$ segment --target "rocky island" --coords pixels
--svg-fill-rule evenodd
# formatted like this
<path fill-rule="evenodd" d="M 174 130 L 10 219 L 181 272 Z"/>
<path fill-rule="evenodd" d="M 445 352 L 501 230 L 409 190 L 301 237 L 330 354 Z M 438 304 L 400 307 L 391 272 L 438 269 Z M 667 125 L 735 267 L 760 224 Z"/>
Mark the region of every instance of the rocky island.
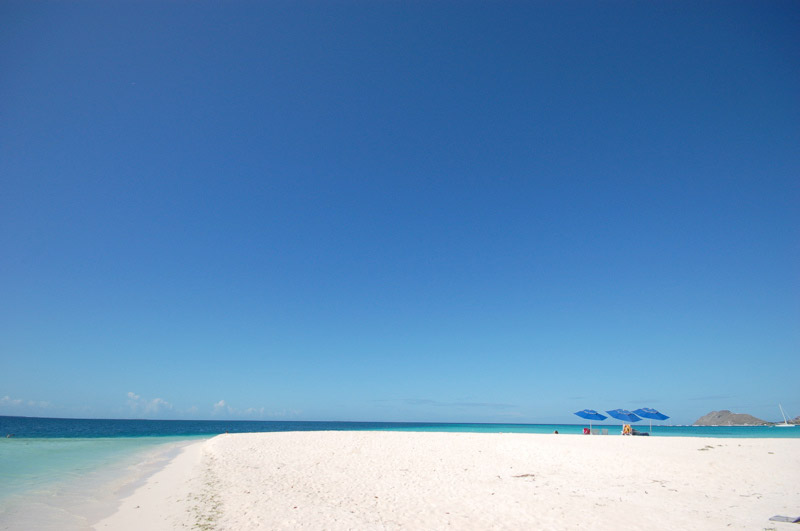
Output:
<path fill-rule="evenodd" d="M 746 426 L 769 425 L 774 423 L 760 419 L 748 414 L 733 413 L 728 410 L 722 410 L 718 411 L 713 411 L 696 420 L 692 425 L 699 426 Z"/>

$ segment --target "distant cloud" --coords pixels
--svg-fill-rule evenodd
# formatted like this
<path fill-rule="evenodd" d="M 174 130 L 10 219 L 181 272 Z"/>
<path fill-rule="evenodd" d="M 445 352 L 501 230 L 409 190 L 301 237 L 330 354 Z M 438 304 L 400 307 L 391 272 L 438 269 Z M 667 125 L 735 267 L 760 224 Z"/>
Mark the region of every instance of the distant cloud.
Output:
<path fill-rule="evenodd" d="M 173 405 L 161 398 L 146 399 L 133 392 L 128 392 L 127 394 L 129 407 L 134 414 L 141 415 L 155 415 L 163 411 L 169 411 L 173 409 Z"/>
<path fill-rule="evenodd" d="M 29 410 L 30 408 L 37 409 L 43 409 L 50 408 L 51 404 L 46 401 L 34 400 L 30 400 L 19 398 L 14 398 L 8 395 L 6 395 L 0 398 L 0 408 L 19 411 L 20 410 Z"/>
<path fill-rule="evenodd" d="M 7 406 L 16 406 L 21 405 L 24 401 L 23 399 L 13 398 L 9 397 L 11 396 L 6 395 L 0 399 L 0 405 Z"/>
<path fill-rule="evenodd" d="M 230 416 L 258 418 L 263 418 L 265 414 L 265 407 L 250 407 L 242 409 L 234 407 L 227 403 L 224 399 L 214 403 L 212 410 L 212 414 L 217 415 L 226 414 Z"/>
<path fill-rule="evenodd" d="M 525 418 L 526 415 L 518 411 L 497 411 L 497 416 L 501 418 L 518 419 Z"/>
<path fill-rule="evenodd" d="M 691 397 L 687 400 L 703 401 L 708 400 L 726 400 L 734 398 L 733 396 L 729 395 L 709 395 L 707 396 Z"/>
<path fill-rule="evenodd" d="M 514 408 L 518 406 L 511 404 L 484 402 L 445 402 L 428 399 L 419 399 L 411 398 L 400 401 L 408 405 L 423 406 L 446 407 L 475 408 L 481 408 L 501 410 Z"/>
<path fill-rule="evenodd" d="M 157 411 L 161 409 L 172 409 L 172 405 L 160 398 L 155 398 L 146 404 L 146 409 L 149 411 Z"/>
<path fill-rule="evenodd" d="M 302 414 L 302 410 L 288 409 L 278 410 L 270 411 L 266 413 L 269 418 L 296 418 Z"/>
<path fill-rule="evenodd" d="M 233 409 L 228 405 L 224 399 L 219 401 L 213 405 L 213 413 L 216 414 L 223 412 L 233 413 Z"/>

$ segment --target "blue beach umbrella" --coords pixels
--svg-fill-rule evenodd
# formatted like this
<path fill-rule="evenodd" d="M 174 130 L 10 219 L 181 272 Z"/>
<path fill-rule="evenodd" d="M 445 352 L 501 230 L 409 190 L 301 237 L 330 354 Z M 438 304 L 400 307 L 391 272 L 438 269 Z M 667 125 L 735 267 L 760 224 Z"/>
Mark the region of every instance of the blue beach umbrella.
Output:
<path fill-rule="evenodd" d="M 591 421 L 596 420 L 601 421 L 606 419 L 607 417 L 595 411 L 595 410 L 586 409 L 581 411 L 573 413 L 582 418 L 586 419 L 590 421 L 590 433 L 591 431 L 591 425 L 592 427 Z"/>
<path fill-rule="evenodd" d="M 635 414 L 627 410 L 621 409 L 617 409 L 608 411 L 607 412 L 609 415 L 617 419 L 628 422 L 637 422 L 643 420 Z"/>
<path fill-rule="evenodd" d="M 654 409 L 650 408 L 641 408 L 633 411 L 638 416 L 650 419 L 650 429 L 652 432 L 652 420 L 657 420 L 662 421 L 667 419 L 671 417 L 665 415 Z"/>

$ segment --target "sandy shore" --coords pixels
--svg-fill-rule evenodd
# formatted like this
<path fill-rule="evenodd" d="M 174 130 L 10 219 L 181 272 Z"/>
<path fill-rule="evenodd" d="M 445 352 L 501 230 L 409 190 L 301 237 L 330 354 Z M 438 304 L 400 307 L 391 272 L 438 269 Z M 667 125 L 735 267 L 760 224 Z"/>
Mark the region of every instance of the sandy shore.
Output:
<path fill-rule="evenodd" d="M 651 529 L 797 529 L 798 525 L 768 521 L 772 515 L 800 516 L 800 439 L 730 439 L 517 434 L 366 432 L 293 432 L 225 435 L 191 445 L 122 503 L 117 513 L 95 525 L 95 530 L 250 529 Z"/>

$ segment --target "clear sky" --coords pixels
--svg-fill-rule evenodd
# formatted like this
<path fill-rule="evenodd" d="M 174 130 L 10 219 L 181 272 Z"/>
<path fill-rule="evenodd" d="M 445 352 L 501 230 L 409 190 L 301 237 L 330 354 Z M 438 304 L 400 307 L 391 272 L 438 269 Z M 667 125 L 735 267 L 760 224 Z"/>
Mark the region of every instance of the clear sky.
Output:
<path fill-rule="evenodd" d="M 574 410 L 652 407 L 685 424 L 712 410 L 729 409 L 775 420 L 780 402 L 789 415 L 800 415 L 800 6 L 797 2 L 233 1 L 37 2 L 4 0 L 0 13 L 0 413 L 43 416 L 489 422 L 580 422 Z"/>

